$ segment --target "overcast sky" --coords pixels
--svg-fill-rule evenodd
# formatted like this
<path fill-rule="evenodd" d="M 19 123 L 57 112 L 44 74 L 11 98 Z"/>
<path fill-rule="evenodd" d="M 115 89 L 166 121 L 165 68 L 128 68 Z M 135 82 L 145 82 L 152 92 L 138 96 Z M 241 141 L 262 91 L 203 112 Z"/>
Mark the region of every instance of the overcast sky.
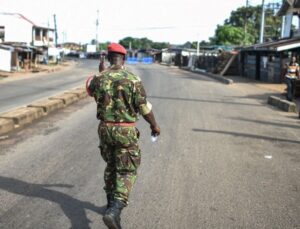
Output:
<path fill-rule="evenodd" d="M 59 42 L 77 42 L 86 43 L 96 38 L 96 28 L 97 10 L 99 10 L 99 17 L 98 38 L 99 42 L 111 41 L 112 42 L 117 42 L 124 37 L 129 36 L 141 38 L 146 37 L 154 41 L 165 41 L 174 44 L 181 44 L 187 41 L 205 40 L 214 35 L 214 31 L 217 25 L 223 23 L 225 19 L 229 17 L 231 11 L 246 4 L 246 0 L 146 0 L 51 0 L 0 0 L 0 12 L 20 13 L 38 25 L 45 26 L 49 23 L 50 27 L 54 27 L 53 18 L 53 14 L 56 14 Z M 261 4 L 262 0 L 250 0 L 249 2 L 253 5 Z"/>

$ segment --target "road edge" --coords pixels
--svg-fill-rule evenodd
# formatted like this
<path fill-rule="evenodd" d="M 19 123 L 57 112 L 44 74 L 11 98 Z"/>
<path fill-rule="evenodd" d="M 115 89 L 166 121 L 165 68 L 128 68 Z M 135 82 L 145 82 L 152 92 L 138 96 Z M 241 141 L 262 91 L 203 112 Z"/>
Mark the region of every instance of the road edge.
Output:
<path fill-rule="evenodd" d="M 269 96 L 268 99 L 268 104 L 278 108 L 281 110 L 288 112 L 298 113 L 296 112 L 298 112 L 296 103 L 282 99 L 282 98 L 275 96 Z"/>
<path fill-rule="evenodd" d="M 34 121 L 46 116 L 53 112 L 66 107 L 84 98 L 88 97 L 87 93 L 84 86 L 80 86 L 66 91 L 61 92 L 46 99 L 40 100 L 35 101 L 25 106 L 15 108 L 7 112 L 0 113 L 0 137 L 9 134 L 10 132 L 18 130 L 30 124 Z"/>
<path fill-rule="evenodd" d="M 187 71 L 195 73 L 204 75 L 204 76 L 208 77 L 225 84 L 229 85 L 234 83 L 235 82 L 231 79 L 224 77 L 220 75 L 215 74 L 203 71 L 199 69 L 195 68 L 196 69 L 192 69 L 189 67 L 181 67 L 169 65 L 160 63 L 161 66 L 171 67 L 172 68 L 176 68 Z"/>

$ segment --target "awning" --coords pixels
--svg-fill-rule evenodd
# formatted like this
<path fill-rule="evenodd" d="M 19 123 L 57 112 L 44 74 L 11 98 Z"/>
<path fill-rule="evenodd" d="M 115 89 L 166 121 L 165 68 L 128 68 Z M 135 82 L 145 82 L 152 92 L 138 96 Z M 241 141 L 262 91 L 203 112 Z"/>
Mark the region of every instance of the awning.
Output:
<path fill-rule="evenodd" d="M 300 47 L 300 42 L 292 44 L 284 45 L 277 47 L 277 51 L 283 51 L 296 48 Z"/>
<path fill-rule="evenodd" d="M 4 50 L 14 51 L 14 47 L 6 45 L 0 45 L 0 49 L 6 49 Z"/>

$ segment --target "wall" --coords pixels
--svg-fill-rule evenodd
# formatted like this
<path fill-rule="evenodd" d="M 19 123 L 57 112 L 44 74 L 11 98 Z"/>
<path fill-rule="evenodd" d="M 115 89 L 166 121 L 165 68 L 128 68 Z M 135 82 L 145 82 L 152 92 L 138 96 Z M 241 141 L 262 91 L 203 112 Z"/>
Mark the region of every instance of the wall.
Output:
<path fill-rule="evenodd" d="M 0 69 L 1 71 L 5 71 L 10 72 L 11 70 L 11 51 L 3 49 L 0 49 Z"/>
<path fill-rule="evenodd" d="M 5 26 L 5 41 L 8 42 L 24 42 L 28 44 L 29 45 L 32 41 L 32 24 L 22 19 L 20 19 L 18 15 L 0 15 L 0 24 Z"/>
<path fill-rule="evenodd" d="M 282 66 L 280 57 L 275 57 L 269 56 L 268 59 L 268 82 L 275 83 L 281 83 L 282 81 L 282 69 L 281 65 Z"/>
<path fill-rule="evenodd" d="M 217 65 L 218 61 L 218 56 L 214 55 L 208 55 L 204 54 L 200 56 L 199 56 L 197 61 L 196 59 L 195 67 L 201 69 L 206 70 L 208 72 L 213 72 Z"/>
<path fill-rule="evenodd" d="M 256 77 L 256 56 L 255 54 L 249 55 L 251 54 L 245 54 L 244 63 L 244 76 L 251 79 L 255 79 Z"/>
<path fill-rule="evenodd" d="M 171 64 L 173 63 L 174 65 L 175 59 L 175 55 L 177 54 L 170 52 L 162 52 L 162 62 L 167 64 Z"/>
<path fill-rule="evenodd" d="M 269 52 L 264 51 L 266 52 L 255 52 L 245 53 L 244 62 L 244 75 L 242 76 L 255 80 L 259 80 L 264 82 L 275 83 L 281 83 L 282 81 L 282 60 L 279 53 L 268 51 Z"/>

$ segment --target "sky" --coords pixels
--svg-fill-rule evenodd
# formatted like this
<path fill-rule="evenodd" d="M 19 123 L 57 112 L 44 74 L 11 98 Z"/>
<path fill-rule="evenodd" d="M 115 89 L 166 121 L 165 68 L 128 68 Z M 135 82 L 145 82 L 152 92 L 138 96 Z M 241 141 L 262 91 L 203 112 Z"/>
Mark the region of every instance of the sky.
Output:
<path fill-rule="evenodd" d="M 231 12 L 239 7 L 246 5 L 246 0 L 146 0 L 55 0 L 0 0 L 0 12 L 17 13 L 22 14 L 36 24 L 42 26 L 49 26 L 54 28 L 54 22 L 53 15 L 56 15 L 58 35 L 58 42 L 67 42 L 88 43 L 97 37 L 99 42 L 117 42 L 121 39 L 128 36 L 139 38 L 146 37 L 152 41 L 163 42 L 169 42 L 173 44 L 184 44 L 186 41 L 207 40 L 213 35 L 217 25 L 223 23 L 225 19 L 229 17 Z M 250 5 L 256 5 L 261 4 L 262 0 L 249 0 Z M 98 31 L 96 24 L 98 10 L 99 18 Z"/>

